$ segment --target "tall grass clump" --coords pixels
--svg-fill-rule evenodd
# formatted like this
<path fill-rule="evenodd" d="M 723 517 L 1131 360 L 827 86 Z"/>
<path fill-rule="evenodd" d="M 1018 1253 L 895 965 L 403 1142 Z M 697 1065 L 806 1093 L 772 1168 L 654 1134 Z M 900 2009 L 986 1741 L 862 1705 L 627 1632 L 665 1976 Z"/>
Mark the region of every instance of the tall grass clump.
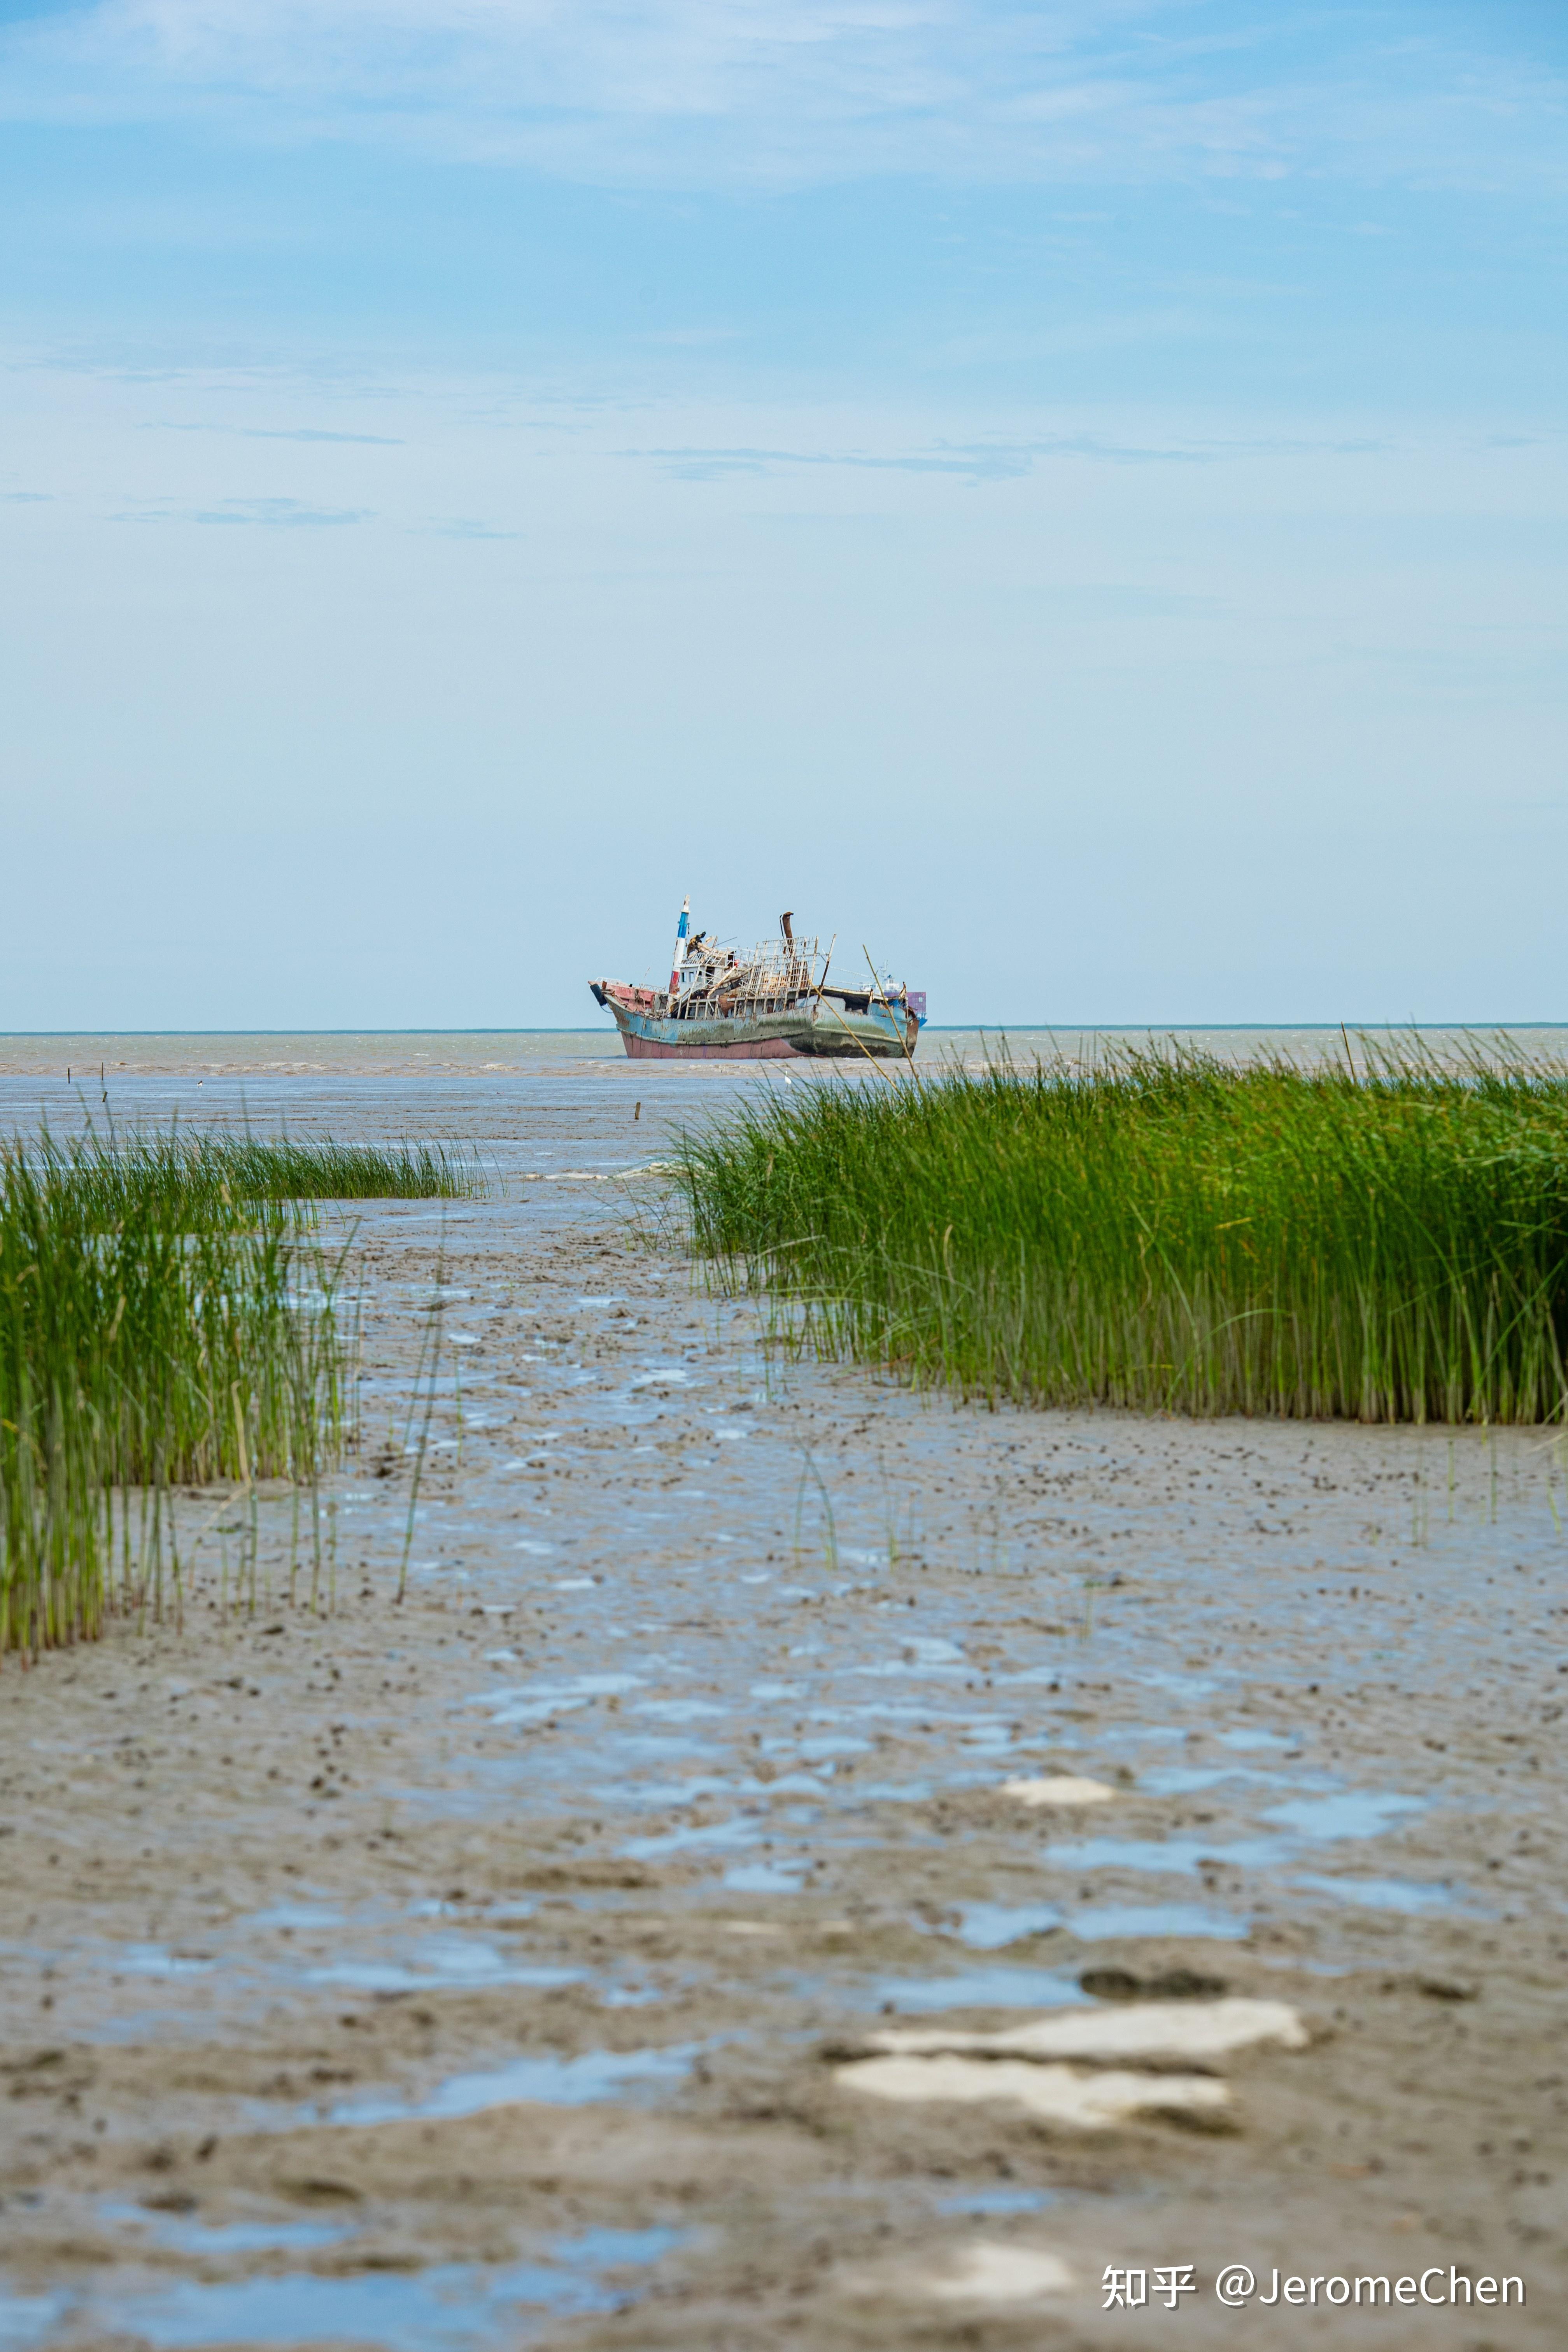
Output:
<path fill-rule="evenodd" d="M 239 1181 L 248 1147 L 138 1139 L 124 1147 L 93 1136 L 66 1148 L 44 1139 L 0 1150 L 0 1650 L 36 1651 L 100 1632 L 106 1612 L 144 1579 L 150 1555 L 161 1561 L 169 1492 L 174 1485 L 276 1476 L 311 1480 L 340 1446 L 350 1405 L 348 1354 L 338 1327 L 335 1267 L 310 1242 L 303 1213 Z"/>
<path fill-rule="evenodd" d="M 330 1138 L 312 1141 L 259 1139 L 247 1133 L 212 1132 L 192 1135 L 174 1133 L 110 1138 L 103 1148 L 77 1155 L 68 1171 L 71 1186 L 111 1219 L 120 1200 L 157 1194 L 180 1214 L 197 1213 L 199 1203 L 284 1202 L 289 1201 L 450 1198 L 474 1196 L 485 1188 L 477 1169 L 439 1144 L 378 1146 L 341 1143 Z M 64 1175 L 64 1162 L 57 1150 L 54 1162 L 57 1178 Z"/>
<path fill-rule="evenodd" d="M 1372 1055 L 1364 1070 L 1272 1062 L 1237 1068 L 1180 1048 L 1121 1052 L 1096 1067 L 1005 1063 L 892 1088 L 822 1085 L 750 1106 L 685 1142 L 679 1171 L 697 1246 L 773 1289 L 816 1346 L 993 1399 L 1392 1422 L 1542 1422 L 1563 1412 L 1568 1329 L 1568 1070 L 1531 1062 L 1508 1045 L 1441 1066 L 1413 1045 Z"/>

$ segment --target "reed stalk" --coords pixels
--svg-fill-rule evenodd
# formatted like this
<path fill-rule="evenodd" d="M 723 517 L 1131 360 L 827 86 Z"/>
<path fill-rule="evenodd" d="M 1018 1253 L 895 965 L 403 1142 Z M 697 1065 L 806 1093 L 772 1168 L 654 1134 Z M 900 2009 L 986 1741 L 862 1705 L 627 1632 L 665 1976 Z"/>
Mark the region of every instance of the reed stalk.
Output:
<path fill-rule="evenodd" d="M 1542 1422 L 1562 1416 L 1568 1390 L 1568 1069 L 1534 1062 L 1503 1041 L 1440 1066 L 1415 1041 L 1379 1047 L 1361 1039 L 1361 1067 L 1267 1061 L 1238 1069 L 1176 1047 L 1113 1053 L 1093 1067 L 998 1059 L 979 1075 L 954 1071 L 893 1092 L 833 1082 L 753 1102 L 683 1143 L 678 1168 L 696 1246 L 770 1291 L 800 1342 L 992 1400 L 1395 1422 Z"/>
<path fill-rule="evenodd" d="M 162 1553 L 173 1487 L 230 1481 L 249 1508 L 249 1605 L 256 1606 L 257 1481 L 281 1478 L 311 1486 L 313 1528 L 321 1473 L 339 1454 L 353 1409 L 353 1354 L 339 1326 L 342 1259 L 316 1245 L 302 1199 L 472 1190 L 472 1179 L 441 1151 L 258 1142 L 247 1138 L 117 1137 L 111 1132 L 62 1146 L 48 1137 L 0 1149 L 0 1651 L 29 1654 L 99 1633 L 110 1609 L 163 1606 Z"/>

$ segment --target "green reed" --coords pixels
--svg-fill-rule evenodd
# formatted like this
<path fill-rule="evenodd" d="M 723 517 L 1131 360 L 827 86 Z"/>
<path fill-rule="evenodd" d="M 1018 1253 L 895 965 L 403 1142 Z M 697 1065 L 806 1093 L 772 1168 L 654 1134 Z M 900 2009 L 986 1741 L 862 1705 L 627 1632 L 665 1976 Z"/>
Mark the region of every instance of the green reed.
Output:
<path fill-rule="evenodd" d="M 1532 1062 L 1506 1043 L 1441 1067 L 1416 1045 L 1368 1049 L 1359 1064 L 1311 1069 L 1273 1060 L 1238 1069 L 1178 1048 L 1120 1052 L 1090 1070 L 1058 1063 L 945 1075 L 893 1088 L 823 1085 L 752 1105 L 685 1142 L 679 1170 L 697 1247 L 773 1289 L 803 1341 L 992 1399 L 1381 1421 L 1541 1422 L 1563 1412 L 1568 1339 L 1568 1069 Z"/>
<path fill-rule="evenodd" d="M 177 1485 L 278 1477 L 310 1481 L 340 1448 L 352 1404 L 351 1372 L 337 1314 L 338 1266 L 311 1241 L 305 1211 L 262 1194 L 268 1147 L 138 1138 L 125 1145 L 92 1135 L 67 1147 L 48 1139 L 0 1150 L 0 1650 L 31 1652 L 100 1632 L 108 1609 L 145 1596 L 149 1578 L 161 1578 L 171 1490 Z"/>
<path fill-rule="evenodd" d="M 469 1197 L 486 1189 L 476 1167 L 441 1144 L 350 1145 L 328 1138 L 306 1142 L 211 1130 L 191 1136 L 176 1129 L 167 1134 L 110 1135 L 104 1147 L 79 1156 L 68 1170 L 68 1182 L 109 1216 L 121 1198 L 142 1197 L 150 1189 L 182 1213 L 199 1212 L 201 1202 L 278 1202 L 310 1200 L 409 1199 Z M 57 1181 L 67 1180 L 64 1156 L 56 1150 L 53 1162 Z"/>

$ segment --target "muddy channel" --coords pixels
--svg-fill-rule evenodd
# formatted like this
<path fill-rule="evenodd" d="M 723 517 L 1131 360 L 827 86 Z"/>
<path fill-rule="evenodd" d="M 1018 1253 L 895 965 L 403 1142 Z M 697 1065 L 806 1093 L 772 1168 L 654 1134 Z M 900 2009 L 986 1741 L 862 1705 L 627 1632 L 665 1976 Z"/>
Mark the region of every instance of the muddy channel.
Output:
<path fill-rule="evenodd" d="M 566 1064 L 515 1076 L 251 1076 L 246 1110 L 346 1135 L 447 1134 L 490 1155 L 493 1198 L 373 1206 L 353 1219 L 364 1350 L 360 1441 L 319 1500 L 181 1498 L 181 1607 L 0 1680 L 0 2347 L 378 2347 L 390 2352 L 907 2347 L 1560 2347 L 1564 2320 L 1563 1707 L 1568 1699 L 1568 1471 L 1549 1436 L 988 1411 L 782 1354 L 752 1302 L 721 1297 L 682 1254 L 656 1166 L 671 1126 L 734 1089 L 734 1075 Z M 121 1112 L 237 1114 L 240 1078 L 122 1076 Z M 428 1427 L 415 1380 L 438 1325 L 443 1347 Z M 1390 2301 L 1338 2302 L 1336 2282 L 1385 2279 Z M 25 1124 L 38 1087 L 10 1078 L 4 1115 Z"/>

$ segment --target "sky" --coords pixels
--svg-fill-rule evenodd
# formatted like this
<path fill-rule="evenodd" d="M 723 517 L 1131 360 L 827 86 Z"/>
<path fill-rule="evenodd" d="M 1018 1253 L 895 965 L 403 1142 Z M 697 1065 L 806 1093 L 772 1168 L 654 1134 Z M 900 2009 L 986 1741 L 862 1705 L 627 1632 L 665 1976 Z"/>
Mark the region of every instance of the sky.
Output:
<path fill-rule="evenodd" d="M 779 914 L 925 989 L 934 1024 L 1520 1023 L 1568 1018 L 1562 896 L 1568 729 L 1568 9 L 1535 0 L 0 0 L 0 1030 L 512 1027 L 600 1024 L 587 981 L 661 976 L 683 896 L 701 927 L 750 942 Z"/>

